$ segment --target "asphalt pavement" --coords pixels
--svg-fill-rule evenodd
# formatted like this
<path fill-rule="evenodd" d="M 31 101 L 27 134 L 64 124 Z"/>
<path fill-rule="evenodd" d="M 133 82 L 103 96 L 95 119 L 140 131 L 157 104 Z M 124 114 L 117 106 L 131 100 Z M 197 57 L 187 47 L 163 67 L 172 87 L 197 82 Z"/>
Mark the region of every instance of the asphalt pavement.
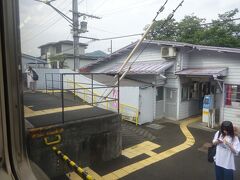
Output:
<path fill-rule="evenodd" d="M 196 123 L 191 124 L 187 127 L 181 127 L 182 121 L 172 121 L 161 119 L 145 125 L 139 126 L 124 121 L 122 124 L 122 141 L 123 151 L 125 154 L 116 159 L 105 162 L 97 162 L 92 166 L 90 168 L 101 177 L 109 177 L 105 179 L 116 179 L 117 173 L 122 172 L 117 179 L 131 180 L 135 179 L 142 180 L 150 179 L 167 180 L 215 180 L 214 168 L 214 164 L 207 161 L 207 147 L 212 140 L 215 130 L 211 130 Z M 60 94 L 51 95 L 38 92 L 33 94 L 29 93 L 25 93 L 24 98 L 25 105 L 35 112 L 43 111 L 47 108 L 54 109 L 61 107 L 61 98 Z M 94 107 L 86 109 L 70 111 L 65 113 L 65 121 L 84 119 L 85 118 L 108 114 L 113 112 Z M 61 112 L 51 114 L 31 117 L 27 118 L 30 123 L 37 127 L 54 123 L 61 123 Z M 71 106 L 84 105 L 84 103 L 81 99 L 73 100 L 71 95 L 65 94 L 64 101 L 64 105 L 66 108 Z M 239 155 L 236 159 L 236 170 L 234 175 L 236 180 L 240 179 L 240 158 Z M 130 148 L 134 151 L 131 158 L 126 156 L 126 150 Z M 185 143 L 183 150 L 179 150 L 180 145 Z M 140 163 L 149 158 L 152 160 L 146 161 L 144 165 Z M 133 166 L 134 163 L 136 169 L 126 169 Z M 110 175 L 115 173 L 115 178 L 111 178 Z M 147 148 L 147 153 L 142 150 Z M 166 157 L 161 158 L 161 154 Z M 190 144 L 185 142 L 188 140 Z M 168 151 L 168 154 L 163 154 Z"/>
<path fill-rule="evenodd" d="M 194 145 L 185 150 L 172 155 L 172 156 L 151 164 L 134 172 L 130 173 L 119 179 L 130 180 L 134 179 L 143 180 L 149 179 L 170 180 L 214 180 L 215 178 L 214 164 L 207 161 L 207 147 L 212 140 L 215 132 L 214 130 L 203 128 L 195 128 L 199 126 L 190 125 L 192 126 L 188 128 L 195 140 Z M 153 150 L 153 152 L 160 153 L 175 147 L 184 142 L 186 138 L 181 131 L 180 126 L 181 121 L 177 123 L 173 121 L 158 120 L 150 124 L 154 124 L 153 129 L 149 124 L 141 126 L 135 126 L 129 122 L 124 122 L 122 127 L 123 137 L 123 150 L 137 144 L 147 141 L 160 145 L 160 147 Z M 122 169 L 127 166 L 145 159 L 149 157 L 145 153 L 130 159 L 124 156 L 123 155 L 116 159 L 111 161 L 99 163 L 91 167 L 93 171 L 103 177 L 107 174 Z M 236 180 L 240 179 L 240 159 L 239 155 L 236 159 L 236 163 L 237 169 L 234 175 Z"/>

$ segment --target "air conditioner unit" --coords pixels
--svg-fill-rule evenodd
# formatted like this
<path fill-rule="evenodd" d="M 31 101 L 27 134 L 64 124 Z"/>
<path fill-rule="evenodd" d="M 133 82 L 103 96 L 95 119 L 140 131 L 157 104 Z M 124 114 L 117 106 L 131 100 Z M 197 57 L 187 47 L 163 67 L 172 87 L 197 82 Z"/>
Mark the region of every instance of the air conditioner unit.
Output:
<path fill-rule="evenodd" d="M 161 50 L 161 56 L 164 58 L 172 58 L 176 57 L 176 48 L 174 47 L 162 47 Z"/>

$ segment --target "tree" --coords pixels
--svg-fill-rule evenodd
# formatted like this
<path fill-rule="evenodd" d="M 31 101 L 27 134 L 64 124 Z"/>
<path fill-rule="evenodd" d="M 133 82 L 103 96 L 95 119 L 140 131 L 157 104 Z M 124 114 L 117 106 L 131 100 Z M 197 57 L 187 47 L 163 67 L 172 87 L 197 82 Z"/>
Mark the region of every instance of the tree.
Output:
<path fill-rule="evenodd" d="M 173 19 L 164 26 L 162 26 L 164 20 L 157 21 L 148 35 L 146 39 L 161 40 L 168 40 L 196 44 L 216 46 L 233 47 L 240 47 L 240 23 L 237 23 L 234 18 L 238 12 L 238 9 L 235 9 L 218 15 L 218 20 L 212 20 L 212 22 L 207 24 L 205 23 L 205 19 L 202 19 L 196 16 L 192 15 L 185 16 L 180 22 L 177 22 Z"/>
<path fill-rule="evenodd" d="M 180 42 L 184 42 L 196 44 L 199 42 L 202 37 L 202 33 L 204 30 L 204 28 L 200 25 L 205 22 L 205 19 L 201 19 L 193 15 L 189 16 L 185 16 L 183 20 L 179 22 L 177 28 L 176 27 L 177 35 L 176 40 Z"/>
<path fill-rule="evenodd" d="M 57 68 L 57 62 L 59 62 L 59 68 L 62 69 L 68 67 L 65 62 L 66 58 L 65 59 L 65 55 L 62 54 L 60 55 L 51 56 L 49 57 L 51 65 L 53 68 Z"/>
<path fill-rule="evenodd" d="M 174 20 L 176 19 L 172 19 L 166 23 L 165 24 L 165 20 L 161 20 L 156 22 L 155 23 L 152 28 L 148 34 L 146 38 L 148 39 L 159 40 L 164 40 L 175 41 L 176 39 L 176 34 L 177 22 Z M 145 31 L 147 28 L 148 27 L 145 27 Z"/>
<path fill-rule="evenodd" d="M 219 18 L 216 20 L 214 22 L 213 20 L 211 25 L 206 27 L 204 31 L 203 30 L 203 35 L 204 39 L 202 39 L 202 44 L 209 45 L 217 46 L 234 47 L 240 47 L 240 24 L 237 24 L 234 20 L 233 22 L 234 16 L 238 13 L 238 9 L 235 9 L 228 12 L 223 13 L 218 15 Z"/>

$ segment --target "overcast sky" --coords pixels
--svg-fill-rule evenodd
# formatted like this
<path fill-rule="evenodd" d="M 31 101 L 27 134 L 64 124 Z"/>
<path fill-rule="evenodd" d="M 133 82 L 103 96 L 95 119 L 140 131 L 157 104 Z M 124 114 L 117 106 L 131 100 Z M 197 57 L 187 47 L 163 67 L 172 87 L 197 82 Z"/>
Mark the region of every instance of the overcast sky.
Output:
<path fill-rule="evenodd" d="M 79 4 L 79 11 L 85 13 L 96 15 L 101 17 L 101 19 L 95 19 L 87 18 L 89 32 L 88 32 L 81 35 L 97 38 L 103 38 L 140 33 L 142 33 L 146 24 L 150 24 L 157 11 L 166 0 L 78 0 Z M 69 23 L 56 12 L 48 6 L 42 3 L 31 0 L 20 0 L 20 23 L 22 46 L 22 52 L 26 53 L 30 55 L 39 56 L 40 54 L 38 47 L 49 42 L 54 42 L 67 39 L 72 40 Z M 174 18 L 178 20 L 182 19 L 185 15 L 189 15 L 193 14 L 201 18 L 205 18 L 207 22 L 217 18 L 218 14 L 237 8 L 240 10 L 240 0 L 185 0 L 182 7 L 181 6 L 175 14 Z M 108 49 L 110 48 L 110 40 L 106 41 L 92 41 L 84 39 L 80 39 L 80 42 L 88 43 L 89 45 L 85 52 L 91 52 L 97 50 L 101 50 L 108 53 Z M 52 4 L 70 17 L 73 15 L 68 11 L 72 8 L 72 0 L 56 0 Z M 113 51 L 133 42 L 140 38 L 140 36 L 113 40 Z M 163 13 L 158 16 L 158 20 L 165 18 L 177 5 L 182 0 L 168 0 L 168 2 Z M 240 12 L 239 14 L 235 17 L 240 17 Z"/>

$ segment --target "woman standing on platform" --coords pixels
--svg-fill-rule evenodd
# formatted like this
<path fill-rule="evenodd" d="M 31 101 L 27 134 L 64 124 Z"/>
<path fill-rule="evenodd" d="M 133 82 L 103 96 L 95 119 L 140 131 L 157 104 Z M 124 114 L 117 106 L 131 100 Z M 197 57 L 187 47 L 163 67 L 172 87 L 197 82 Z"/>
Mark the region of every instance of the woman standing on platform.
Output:
<path fill-rule="evenodd" d="M 223 121 L 221 125 L 221 129 L 215 133 L 214 139 L 213 140 L 213 144 L 217 145 L 216 149 L 215 162 L 215 166 L 216 180 L 233 180 L 233 172 L 235 168 L 234 156 L 238 154 L 240 150 L 240 145 L 239 140 L 237 136 L 235 136 L 232 122 L 228 121 Z"/>

